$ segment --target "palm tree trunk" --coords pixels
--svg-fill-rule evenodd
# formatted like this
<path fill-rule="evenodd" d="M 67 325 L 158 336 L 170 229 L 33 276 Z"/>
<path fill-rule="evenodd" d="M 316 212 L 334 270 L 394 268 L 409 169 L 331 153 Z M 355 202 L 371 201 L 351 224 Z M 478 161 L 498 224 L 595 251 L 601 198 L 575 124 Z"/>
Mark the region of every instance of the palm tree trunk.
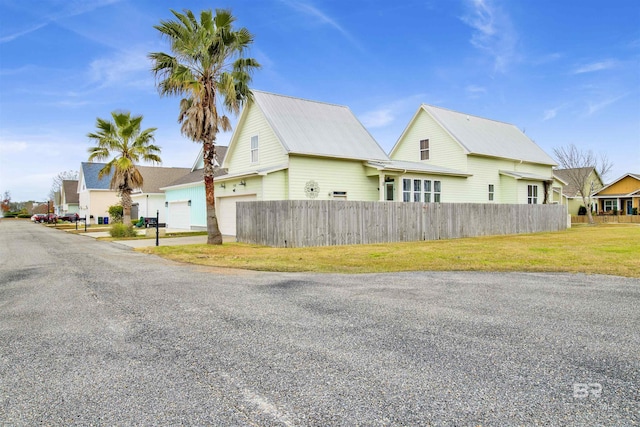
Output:
<path fill-rule="evenodd" d="M 204 175 L 205 192 L 206 200 L 207 232 L 208 233 L 207 244 L 218 245 L 222 245 L 222 235 L 219 228 L 215 207 L 214 167 L 215 153 L 215 144 L 206 141 L 203 145 Z"/>
<path fill-rule="evenodd" d="M 123 224 L 127 226 L 131 224 L 131 209 L 132 203 L 131 194 L 131 190 L 123 190 L 121 196 L 121 201 L 123 209 L 123 215 L 122 220 Z"/>

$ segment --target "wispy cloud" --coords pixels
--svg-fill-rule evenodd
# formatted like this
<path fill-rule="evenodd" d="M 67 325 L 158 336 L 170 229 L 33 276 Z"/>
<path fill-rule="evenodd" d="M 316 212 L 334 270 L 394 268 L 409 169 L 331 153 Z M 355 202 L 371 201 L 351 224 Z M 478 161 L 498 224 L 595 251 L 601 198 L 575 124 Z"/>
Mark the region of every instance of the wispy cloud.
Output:
<path fill-rule="evenodd" d="M 470 41 L 473 46 L 485 52 L 493 58 L 494 71 L 499 72 L 505 72 L 510 64 L 516 59 L 516 48 L 518 37 L 509 17 L 503 10 L 498 7 L 490 0 L 468 0 L 469 12 L 460 19 L 474 30 Z"/>
<path fill-rule="evenodd" d="M 607 60 L 596 62 L 591 63 L 582 65 L 573 70 L 573 74 L 578 74 L 587 73 L 605 70 L 613 68 L 618 65 L 617 61 L 611 59 L 607 59 Z"/>
<path fill-rule="evenodd" d="M 142 89 L 153 89 L 154 82 L 149 71 L 150 66 L 147 57 L 148 49 L 142 48 L 120 51 L 110 56 L 94 60 L 89 67 L 90 85 L 98 88 L 119 87 L 136 87 Z"/>
<path fill-rule="evenodd" d="M 27 142 L 19 141 L 0 141 L 0 153 L 3 153 L 5 155 L 22 152 L 27 150 L 28 146 Z"/>
<path fill-rule="evenodd" d="M 549 109 L 543 111 L 543 121 L 546 121 L 554 119 L 557 115 L 559 111 L 560 111 L 566 107 L 566 104 L 565 104 Z"/>
<path fill-rule="evenodd" d="M 65 18 L 81 15 L 90 12 L 99 8 L 123 1 L 124 0 L 98 0 L 89 2 L 82 0 L 74 0 L 65 2 L 65 6 L 53 13 L 46 14 L 39 19 L 42 21 L 26 29 L 9 34 L 0 36 L 0 44 L 12 41 L 16 39 L 34 32 L 52 23 Z"/>
<path fill-rule="evenodd" d="M 482 95 L 487 93 L 487 89 L 485 87 L 474 85 L 468 85 L 465 89 L 465 90 L 469 95 L 472 98 L 478 98 Z"/>
<path fill-rule="evenodd" d="M 321 23 L 328 25 L 336 30 L 351 43 L 360 50 L 364 50 L 362 46 L 357 39 L 353 37 L 351 33 L 348 31 L 334 19 L 329 16 L 308 2 L 296 0 L 280 0 L 286 5 L 315 19 Z"/>
<path fill-rule="evenodd" d="M 360 115 L 360 119 L 364 126 L 368 128 L 379 128 L 384 127 L 394 122 L 398 114 L 406 113 L 407 110 L 415 110 L 424 100 L 425 94 L 420 93 L 400 99 L 393 100 L 388 103 L 373 110 L 371 110 Z"/>
<path fill-rule="evenodd" d="M 590 116 L 606 108 L 624 98 L 629 94 L 622 94 L 624 95 L 612 96 L 608 97 L 604 99 L 594 102 L 590 101 L 587 102 L 588 106 L 587 111 L 587 116 Z"/>

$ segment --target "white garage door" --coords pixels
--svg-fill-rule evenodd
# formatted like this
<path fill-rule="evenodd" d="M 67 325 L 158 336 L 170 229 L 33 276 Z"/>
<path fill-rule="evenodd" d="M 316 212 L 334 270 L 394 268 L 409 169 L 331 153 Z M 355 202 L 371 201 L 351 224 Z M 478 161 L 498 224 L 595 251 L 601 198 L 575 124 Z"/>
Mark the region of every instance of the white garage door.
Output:
<path fill-rule="evenodd" d="M 190 208 L 187 201 L 182 202 L 169 202 L 168 215 L 167 227 L 175 229 L 183 229 L 190 230 Z"/>
<path fill-rule="evenodd" d="M 249 195 L 247 196 L 241 196 L 220 198 L 216 208 L 218 208 L 217 212 L 219 227 L 222 234 L 225 235 L 236 236 L 236 202 L 243 201 L 253 201 L 257 200 L 256 195 Z"/>

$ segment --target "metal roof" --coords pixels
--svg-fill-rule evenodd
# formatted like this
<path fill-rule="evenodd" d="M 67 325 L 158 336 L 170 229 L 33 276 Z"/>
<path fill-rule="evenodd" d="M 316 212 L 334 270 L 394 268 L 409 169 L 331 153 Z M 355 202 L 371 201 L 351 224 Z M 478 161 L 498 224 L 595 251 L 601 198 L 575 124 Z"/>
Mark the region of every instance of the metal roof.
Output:
<path fill-rule="evenodd" d="M 396 160 L 389 161 L 371 161 L 366 164 L 379 170 L 390 171 L 403 171 L 408 172 L 429 173 L 441 175 L 445 175 L 467 177 L 472 176 L 472 174 L 449 168 L 442 167 L 419 162 L 404 161 Z"/>
<path fill-rule="evenodd" d="M 420 106 L 445 128 L 460 144 L 470 154 L 518 160 L 548 165 L 556 165 L 555 161 L 540 148 L 535 142 L 530 139 L 514 125 L 457 112 L 439 107 L 424 104 Z"/>
<path fill-rule="evenodd" d="M 358 120 L 348 107 L 269 93 L 255 90 L 253 91 L 255 103 L 260 109 L 283 146 L 288 153 L 365 160 L 388 160 L 388 156 L 375 140 Z"/>

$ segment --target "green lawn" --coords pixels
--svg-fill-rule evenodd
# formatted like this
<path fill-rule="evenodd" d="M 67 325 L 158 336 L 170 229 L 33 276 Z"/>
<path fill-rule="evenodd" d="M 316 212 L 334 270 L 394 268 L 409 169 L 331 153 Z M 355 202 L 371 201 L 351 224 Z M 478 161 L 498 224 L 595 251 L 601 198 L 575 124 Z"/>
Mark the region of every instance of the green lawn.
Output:
<path fill-rule="evenodd" d="M 640 278 L 640 225 L 579 225 L 561 232 L 485 237 L 419 242 L 303 248 L 275 248 L 237 243 L 229 243 L 222 246 L 197 245 L 179 246 L 166 246 L 137 249 L 142 252 L 155 254 L 177 261 L 210 266 L 237 268 L 266 271 L 297 271 L 355 273 L 413 271 L 479 271 L 568 272 L 594 274 L 605 274 Z"/>

